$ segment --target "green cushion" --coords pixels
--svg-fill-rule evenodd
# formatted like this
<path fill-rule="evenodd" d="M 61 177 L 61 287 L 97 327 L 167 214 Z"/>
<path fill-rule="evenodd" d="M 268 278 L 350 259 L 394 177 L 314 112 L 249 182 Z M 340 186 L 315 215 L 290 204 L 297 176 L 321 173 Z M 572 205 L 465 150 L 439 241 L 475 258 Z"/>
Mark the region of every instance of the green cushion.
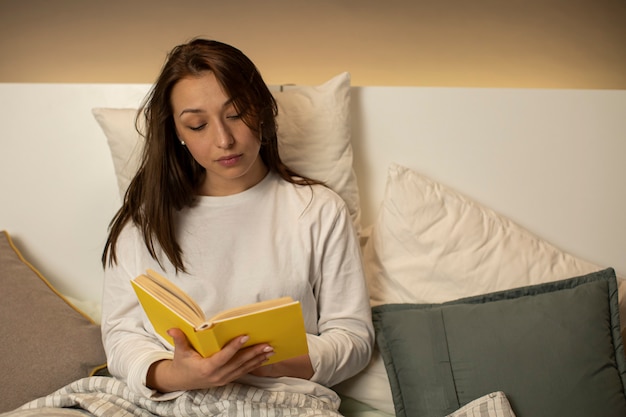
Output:
<path fill-rule="evenodd" d="M 373 307 L 373 317 L 379 346 L 389 377 L 397 416 L 443 416 L 488 393 L 503 390 L 517 416 L 544 416 L 593 417 L 626 416 L 626 362 L 620 332 L 616 277 L 613 268 L 580 277 L 489 294 L 436 305 L 392 304 Z"/>

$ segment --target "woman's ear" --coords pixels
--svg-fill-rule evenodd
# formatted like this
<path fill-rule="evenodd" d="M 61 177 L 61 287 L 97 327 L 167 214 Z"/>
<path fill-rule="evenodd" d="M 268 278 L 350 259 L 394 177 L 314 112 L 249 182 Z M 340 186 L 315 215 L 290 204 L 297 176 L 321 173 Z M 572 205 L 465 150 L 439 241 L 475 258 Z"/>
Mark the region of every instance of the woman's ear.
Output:
<path fill-rule="evenodd" d="M 179 141 L 182 146 L 185 146 L 185 144 L 184 140 L 180 139 L 180 136 L 178 130 L 175 128 L 174 127 L 176 139 Z"/>

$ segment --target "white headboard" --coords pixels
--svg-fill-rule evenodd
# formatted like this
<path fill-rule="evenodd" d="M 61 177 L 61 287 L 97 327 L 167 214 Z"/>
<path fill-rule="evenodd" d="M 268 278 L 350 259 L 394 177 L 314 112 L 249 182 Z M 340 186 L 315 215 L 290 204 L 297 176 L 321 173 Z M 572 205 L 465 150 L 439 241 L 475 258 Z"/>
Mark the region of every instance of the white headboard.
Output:
<path fill-rule="evenodd" d="M 363 208 L 363 225 L 373 222 L 384 188 L 387 165 L 392 161 L 403 164 L 453 188 L 508 217 L 561 248 L 594 263 L 614 267 L 621 276 L 626 275 L 626 115 L 626 91 L 378 87 L 352 87 L 353 146 Z M 28 259 L 64 293 L 85 300 L 100 300 L 102 277 L 100 257 L 106 235 L 106 227 L 120 203 L 110 154 L 105 138 L 90 111 L 94 107 L 136 107 L 147 92 L 149 85 L 87 84 L 0 84 L 0 230 L 7 230 Z"/>

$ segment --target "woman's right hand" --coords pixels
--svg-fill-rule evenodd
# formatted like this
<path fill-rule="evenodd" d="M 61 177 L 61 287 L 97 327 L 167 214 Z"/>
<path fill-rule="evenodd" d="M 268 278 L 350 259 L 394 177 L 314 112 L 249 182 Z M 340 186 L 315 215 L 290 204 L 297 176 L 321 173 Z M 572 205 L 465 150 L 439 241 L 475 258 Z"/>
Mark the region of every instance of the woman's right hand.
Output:
<path fill-rule="evenodd" d="M 174 339 L 174 358 L 170 360 L 161 360 L 151 365 L 147 375 L 146 385 L 150 388 L 163 393 L 184 390 L 202 389 L 212 387 L 225 385 L 249 373 L 264 364 L 274 353 L 272 347 L 266 343 L 254 345 L 245 348 L 241 347 L 248 341 L 248 336 L 239 336 L 230 341 L 218 352 L 208 358 L 204 358 L 192 348 L 183 332 L 179 329 L 169 329 L 168 334 Z"/>

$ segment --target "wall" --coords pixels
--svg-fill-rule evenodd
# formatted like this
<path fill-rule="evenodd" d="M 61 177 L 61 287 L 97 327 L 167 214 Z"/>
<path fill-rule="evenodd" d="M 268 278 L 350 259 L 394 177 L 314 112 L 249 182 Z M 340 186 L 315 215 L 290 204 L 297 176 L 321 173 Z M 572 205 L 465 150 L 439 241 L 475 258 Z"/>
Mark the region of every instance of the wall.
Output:
<path fill-rule="evenodd" d="M 236 45 L 255 61 L 270 84 L 290 83 L 315 84 L 345 70 L 352 72 L 353 85 L 388 85 L 626 89 L 626 2 L 622 0 L 446 0 L 385 0 L 315 0 L 245 0 L 233 1 L 191 0 L 168 1 L 164 0 L 0 0 L 0 82 L 151 83 L 160 69 L 166 52 L 173 46 L 196 36 L 214 38 Z"/>

